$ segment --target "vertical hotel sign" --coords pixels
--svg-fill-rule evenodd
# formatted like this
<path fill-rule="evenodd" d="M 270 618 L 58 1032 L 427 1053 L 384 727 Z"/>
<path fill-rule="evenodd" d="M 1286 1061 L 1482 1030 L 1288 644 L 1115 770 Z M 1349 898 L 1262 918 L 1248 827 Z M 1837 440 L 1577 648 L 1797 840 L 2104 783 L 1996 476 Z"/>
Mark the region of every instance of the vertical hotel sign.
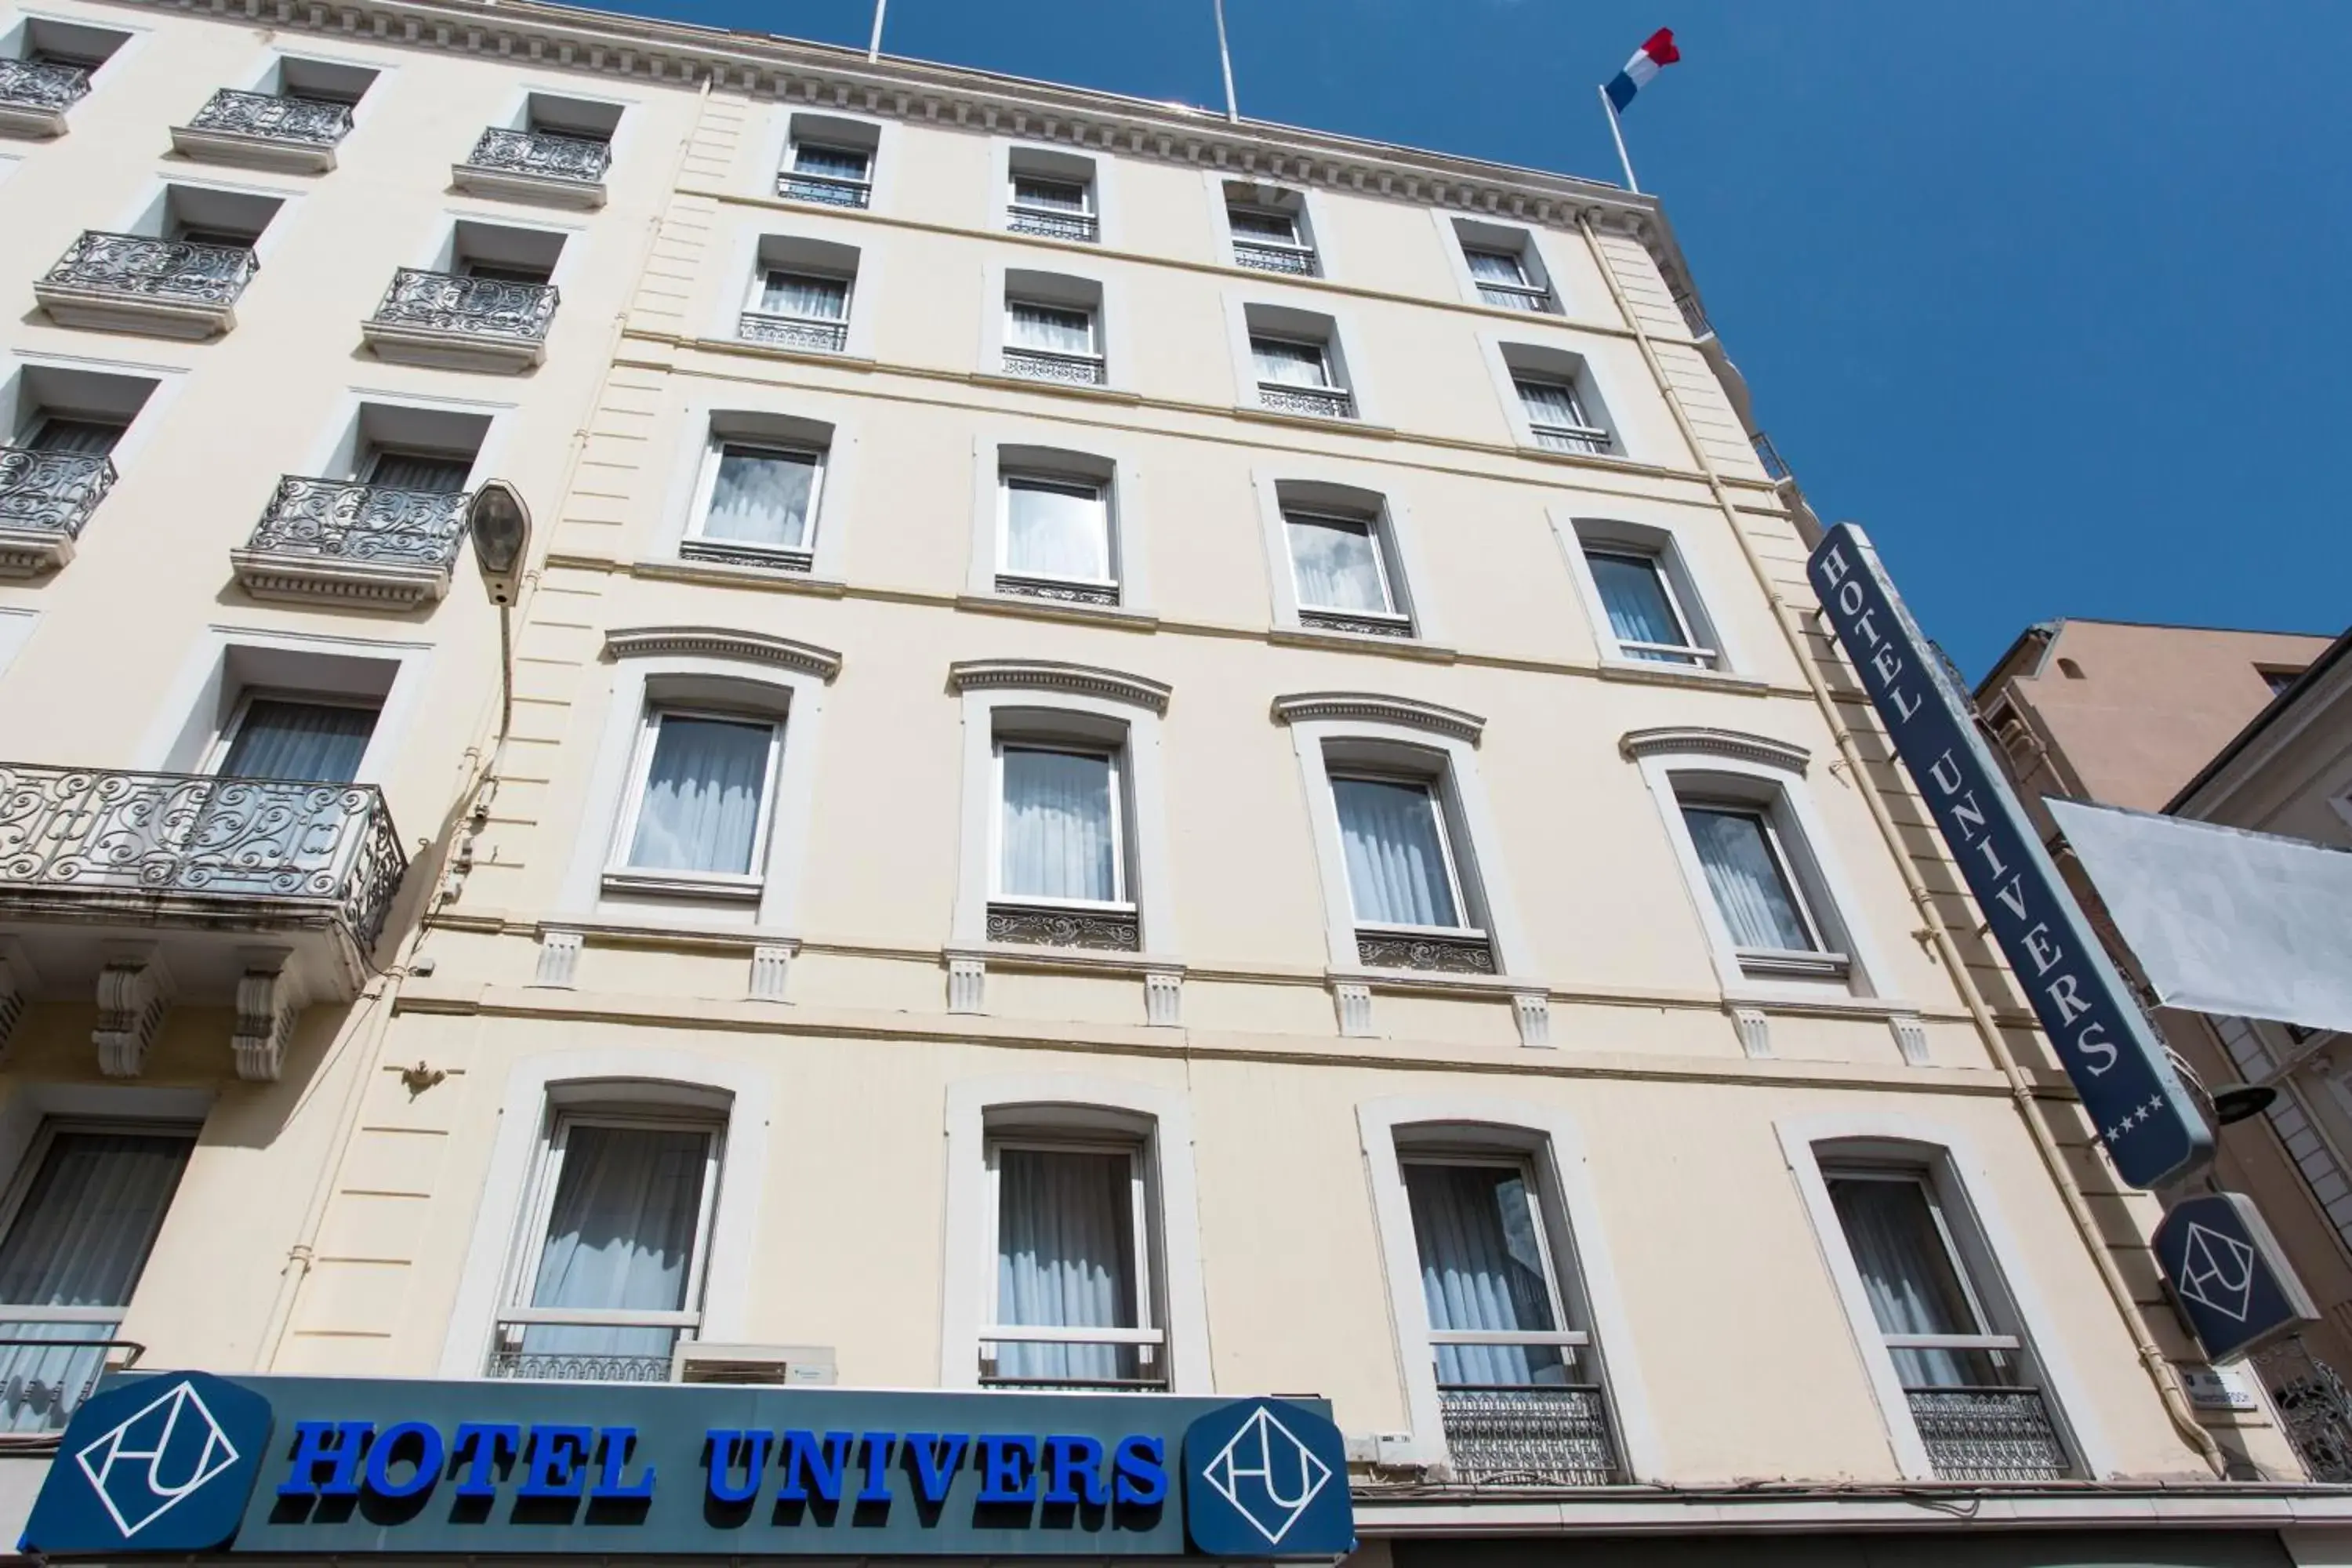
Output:
<path fill-rule="evenodd" d="M 1974 724 L 1969 709 L 1895 592 L 1864 534 L 1850 523 L 1832 528 L 1808 562 L 1808 575 L 1828 618 L 1881 716 L 1896 752 L 1914 779 L 2091 1118 L 2115 1167 L 2126 1184 L 2145 1189 L 2168 1184 L 2211 1158 L 2213 1134 L 2063 883 Z"/>

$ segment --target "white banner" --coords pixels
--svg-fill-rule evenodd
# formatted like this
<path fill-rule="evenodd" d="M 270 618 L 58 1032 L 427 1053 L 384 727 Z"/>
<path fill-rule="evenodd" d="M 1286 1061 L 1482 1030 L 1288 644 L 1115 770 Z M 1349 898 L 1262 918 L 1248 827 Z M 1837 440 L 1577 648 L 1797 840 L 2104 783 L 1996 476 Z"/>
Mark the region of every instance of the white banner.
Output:
<path fill-rule="evenodd" d="M 2352 852 L 2302 840 L 2051 798 L 2046 802 L 2160 1001 L 2168 1006 L 2212 1014 L 2262 1018 L 2326 1030 L 2352 1031 Z"/>

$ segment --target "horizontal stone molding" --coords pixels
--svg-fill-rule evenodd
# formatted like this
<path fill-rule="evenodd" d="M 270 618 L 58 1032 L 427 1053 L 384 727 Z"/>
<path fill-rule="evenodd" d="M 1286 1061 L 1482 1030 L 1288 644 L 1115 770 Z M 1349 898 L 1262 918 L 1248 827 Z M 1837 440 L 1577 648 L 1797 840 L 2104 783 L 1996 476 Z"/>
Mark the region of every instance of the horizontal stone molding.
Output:
<path fill-rule="evenodd" d="M 761 664 L 813 674 L 828 682 L 838 675 L 843 658 L 838 652 L 769 634 L 717 628 L 668 626 L 608 630 L 605 649 L 616 658 L 698 657 Z"/>
<path fill-rule="evenodd" d="M 950 683 L 958 693 L 993 689 L 1024 689 L 1067 692 L 1141 707 L 1159 716 L 1166 713 L 1172 689 L 1165 683 L 1107 668 L 1048 660 L 986 659 L 958 662 L 950 666 Z"/>
<path fill-rule="evenodd" d="M 1417 700 L 1370 693 L 1323 692 L 1278 697 L 1271 706 L 1275 721 L 1286 724 L 1311 721 L 1389 724 L 1424 731 L 1475 744 L 1479 742 L 1486 721 L 1479 715 Z"/>
<path fill-rule="evenodd" d="M 1620 741 L 1620 752 L 1631 761 L 1653 756 L 1716 755 L 1800 774 L 1806 773 L 1811 758 L 1807 748 L 1773 738 L 1707 727 L 1661 727 L 1627 732 Z"/>

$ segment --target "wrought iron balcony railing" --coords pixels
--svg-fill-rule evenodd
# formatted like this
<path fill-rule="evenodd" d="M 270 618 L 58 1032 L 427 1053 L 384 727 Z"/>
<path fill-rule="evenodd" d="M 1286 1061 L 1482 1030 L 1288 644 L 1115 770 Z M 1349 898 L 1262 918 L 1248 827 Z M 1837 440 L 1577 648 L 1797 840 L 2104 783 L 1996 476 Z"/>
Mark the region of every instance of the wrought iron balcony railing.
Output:
<path fill-rule="evenodd" d="M 1072 384 L 1105 384 L 1107 378 L 1105 362 L 1101 356 L 1008 346 L 1002 353 L 1004 374 L 1025 379 Z"/>
<path fill-rule="evenodd" d="M 1001 572 L 994 578 L 995 590 L 1000 594 L 1065 603 L 1100 605 L 1116 605 L 1119 601 L 1119 589 L 1116 584 L 1075 581 Z"/>
<path fill-rule="evenodd" d="M 1260 405 L 1268 410 L 1328 418 L 1355 418 L 1355 406 L 1351 393 L 1344 388 L 1305 385 L 1284 383 L 1260 382 Z"/>
<path fill-rule="evenodd" d="M 121 1308 L 43 1310 L 40 1319 L 0 1319 L 0 1434 L 24 1438 L 61 1432 L 108 1367 L 125 1368 L 134 1365 L 145 1349 L 141 1343 L 110 1337 L 119 1326 Z"/>
<path fill-rule="evenodd" d="M 216 91 L 189 124 L 191 129 L 320 146 L 332 146 L 352 128 L 352 110 L 348 105 L 315 100 L 223 89 Z"/>
<path fill-rule="evenodd" d="M 109 293 L 147 297 L 185 303 L 225 305 L 236 301 L 258 267 L 251 247 L 216 245 L 145 236 L 85 231 L 47 274 L 47 282 Z"/>
<path fill-rule="evenodd" d="M 986 912 L 986 940 L 993 942 L 1135 952 L 1140 949 L 1139 916 L 1132 907 L 1077 907 L 992 900 Z"/>
<path fill-rule="evenodd" d="M 1008 206 L 1008 229 L 1014 233 L 1090 244 L 1097 242 L 1099 235 L 1098 221 L 1093 214 L 1020 205 Z"/>
<path fill-rule="evenodd" d="M 1715 332 L 1711 323 L 1695 297 L 1685 292 L 1676 291 L 1672 297 L 1693 339 L 1704 338 Z"/>
<path fill-rule="evenodd" d="M 1791 472 L 1767 434 L 1759 431 L 1751 437 L 1751 444 L 1759 461 L 1768 476 L 1777 483 L 1792 478 Z"/>
<path fill-rule="evenodd" d="M 465 161 L 469 167 L 587 184 L 602 181 L 611 163 L 610 144 L 592 139 L 494 127 L 485 130 Z"/>
<path fill-rule="evenodd" d="M 2028 1387 L 1910 1387 L 1905 1390 L 1913 1417 L 1937 1479 L 1998 1482 L 2062 1479 L 2069 1471 L 2070 1462 L 2040 1391 Z"/>
<path fill-rule="evenodd" d="M 1589 454 L 1605 454 L 1610 451 L 1612 439 L 1608 431 L 1595 427 L 1530 424 L 1530 429 L 1538 446 L 1552 450 Z"/>
<path fill-rule="evenodd" d="M 405 268 L 398 269 L 373 320 L 386 325 L 433 330 L 483 339 L 499 339 L 534 342 L 544 341 L 560 299 L 554 285 L 448 274 Z"/>
<path fill-rule="evenodd" d="M 844 321 L 783 316 L 756 311 L 743 311 L 739 321 L 739 336 L 745 341 L 815 353 L 838 353 L 846 350 L 847 326 Z"/>
<path fill-rule="evenodd" d="M 784 170 L 778 176 L 778 194 L 782 197 L 832 205 L 862 208 L 869 206 L 872 184 L 868 181 Z"/>
<path fill-rule="evenodd" d="M 109 458 L 101 454 L 76 453 L 0 447 L 0 529 L 54 533 L 75 539 L 116 479 L 116 472 Z"/>
<path fill-rule="evenodd" d="M 2263 1378 L 2290 1440 L 2313 1480 L 2330 1485 L 2352 1484 L 2352 1394 L 2330 1364 L 2312 1355 L 2299 1338 L 2278 1342 L 2256 1352 L 2252 1361 Z"/>
<path fill-rule="evenodd" d="M 1438 1393 L 1443 1428 L 1456 1477 L 1469 1482 L 1507 1482 L 1547 1487 L 1600 1487 L 1622 1480 L 1622 1471 L 1603 1394 L 1598 1386 L 1442 1386 Z"/>
<path fill-rule="evenodd" d="M 1318 268 L 1317 252 L 1311 247 L 1270 241 L 1237 239 L 1233 243 L 1235 265 L 1247 268 L 1296 276 L 1316 276 Z"/>
<path fill-rule="evenodd" d="M 58 111 L 64 110 L 88 92 L 90 74 L 87 68 L 58 63 L 0 58 L 0 104 Z"/>
<path fill-rule="evenodd" d="M 1491 975 L 1496 972 L 1491 942 L 1486 934 L 1478 931 L 1436 931 L 1365 927 L 1357 929 L 1358 961 L 1370 967 Z"/>
<path fill-rule="evenodd" d="M 1170 1385 L 1165 1331 L 1155 1328 L 990 1324 L 981 1330 L 979 1383 L 985 1387 L 1004 1389 L 1122 1392 L 1163 1392 Z"/>
<path fill-rule="evenodd" d="M 362 952 L 373 947 L 406 868 L 406 858 L 379 789 L 364 785 L 0 763 L 0 901 L 35 895 L 52 904 L 63 900 L 121 900 L 154 917 L 159 903 L 201 906 L 208 912 L 269 903 L 308 905 L 338 921 Z"/>
<path fill-rule="evenodd" d="M 246 548 L 251 552 L 446 570 L 459 551 L 467 495 L 410 490 L 305 477 L 284 476 Z"/>
<path fill-rule="evenodd" d="M 494 1379 L 632 1384 L 658 1384 L 670 1382 L 672 1363 L 670 1355 L 645 1356 L 545 1352 L 498 1350 L 490 1356 L 487 1374 Z"/>
<path fill-rule="evenodd" d="M 1339 611 L 1302 605 L 1298 611 L 1301 626 L 1309 628 L 1408 639 L 1415 635 L 1411 616 L 1368 611 Z"/>

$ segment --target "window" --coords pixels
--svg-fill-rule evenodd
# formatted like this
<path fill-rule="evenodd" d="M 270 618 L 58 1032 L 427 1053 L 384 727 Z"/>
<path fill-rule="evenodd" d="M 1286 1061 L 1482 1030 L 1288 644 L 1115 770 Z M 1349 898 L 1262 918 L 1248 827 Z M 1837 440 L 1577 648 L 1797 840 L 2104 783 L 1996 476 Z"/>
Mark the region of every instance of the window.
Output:
<path fill-rule="evenodd" d="M 1009 278 L 1003 332 L 1003 374 L 1026 379 L 1098 385 L 1106 381 L 1106 361 L 1100 345 L 1098 306 L 1016 295 Z"/>
<path fill-rule="evenodd" d="M 738 335 L 748 341 L 807 352 L 839 353 L 848 348 L 854 283 L 859 268 L 859 251 L 845 245 L 786 237 L 767 237 L 761 242 L 760 256 L 745 308 L 737 325 Z"/>
<path fill-rule="evenodd" d="M 990 1306 L 981 1336 L 981 1382 L 985 1385 L 1163 1389 L 1169 1384 L 1164 1333 L 1155 1326 L 1150 1195 L 1143 1148 L 1133 1142 L 1029 1139 L 1008 1135 L 991 1138 L 986 1154 L 995 1259 Z"/>
<path fill-rule="evenodd" d="M 1682 813 L 1712 899 L 1738 953 L 1742 968 L 1749 973 L 1843 974 L 1848 963 L 1844 954 L 1831 952 L 1794 876 L 1779 831 L 1768 808 L 1685 795 Z"/>
<path fill-rule="evenodd" d="M 488 1372 L 493 1377 L 602 1382 L 667 1382 L 676 1343 L 697 1336 L 718 1178 L 721 1130 L 708 1121 L 581 1112 L 559 1111 L 546 1143 L 531 1195 L 525 1233 L 531 1240 L 508 1293 Z"/>
<path fill-rule="evenodd" d="M 1410 637 L 1414 628 L 1396 593 L 1382 529 L 1377 518 L 1286 508 L 1283 518 L 1301 626 Z"/>
<path fill-rule="evenodd" d="M 648 711 L 640 734 L 630 804 L 619 828 L 610 881 L 626 877 L 629 885 L 644 891 L 646 879 L 627 873 L 652 873 L 705 895 L 758 897 L 761 892 L 773 782 L 782 747 L 782 723 L 771 718 L 732 712 L 657 706 Z"/>
<path fill-rule="evenodd" d="M 1530 1166 L 1521 1159 L 1407 1159 L 1401 1163 L 1411 1209 L 1440 1389 L 1556 1387 L 1599 1383 L 1580 1363 L 1589 1336 L 1568 1328 Z"/>
<path fill-rule="evenodd" d="M 130 38 L 126 33 L 49 17 L 27 17 L 0 36 L 0 59 L 17 59 L 28 66 L 51 68 L 35 76 L 26 86 L 33 102 L 63 106 L 80 97 L 88 89 L 89 76 L 113 57 Z"/>
<path fill-rule="evenodd" d="M 1246 346 L 1259 405 L 1274 411 L 1330 418 L 1355 418 L 1359 414 L 1344 357 L 1338 348 L 1336 324 L 1330 318 L 1278 307 L 1244 306 Z"/>
<path fill-rule="evenodd" d="M 1508 381 L 1514 427 L 1521 443 L 1553 451 L 1606 455 L 1622 453 L 1608 416 L 1580 355 L 1545 345 L 1506 342 L 1493 345 L 1504 380 Z"/>
<path fill-rule="evenodd" d="M 222 741 L 213 773 L 222 777 L 324 784 L 353 783 L 379 718 L 379 707 L 373 702 L 338 701 L 248 692 L 241 700 Z"/>
<path fill-rule="evenodd" d="M 1312 278 L 1321 273 L 1320 260 L 1307 218 L 1305 198 L 1301 193 L 1238 181 L 1223 182 L 1222 195 L 1234 265 L 1247 269 Z"/>
<path fill-rule="evenodd" d="M 1001 479 L 1003 521 L 999 536 L 997 587 L 1000 592 L 1030 592 L 1048 586 L 1069 585 L 1087 602 L 1117 603 L 1118 588 L 1106 489 L 1098 483 L 1075 479 L 1007 472 Z"/>
<path fill-rule="evenodd" d="M 702 493 L 693 513 L 686 554 L 722 560 L 746 560 L 806 571 L 813 561 L 814 526 L 824 467 L 824 451 L 720 437 L 712 439 L 703 469 Z"/>
<path fill-rule="evenodd" d="M 1716 650 L 1701 646 L 1684 610 L 1666 562 L 1659 553 L 1633 545 L 1581 541 L 1581 552 L 1618 651 L 1630 658 L 1707 668 L 1717 661 Z"/>
<path fill-rule="evenodd" d="M 623 113 L 623 105 L 572 99 L 534 90 L 527 94 L 520 128 L 534 136 L 555 137 L 603 145 L 611 143 Z"/>
<path fill-rule="evenodd" d="M 2303 669 L 2263 668 L 2259 671 L 2264 680 L 2272 696 L 2275 697 L 2283 694 L 2299 679 L 2304 673 Z"/>
<path fill-rule="evenodd" d="M 148 233 L 189 244 L 250 251 L 283 205 L 280 197 L 173 184 L 134 232 Z"/>
<path fill-rule="evenodd" d="M 1117 754 L 1000 741 L 997 746 L 998 798 L 994 890 L 1001 899 L 1028 903 L 1097 905 L 1132 909 L 1128 896 L 1120 772 Z"/>
<path fill-rule="evenodd" d="M 828 205 L 864 208 L 871 205 L 879 129 L 869 122 L 796 112 L 789 120 L 784 163 L 778 179 L 778 194 L 784 198 Z"/>
<path fill-rule="evenodd" d="M 1531 284 L 1519 256 L 1514 252 L 1465 247 L 1465 258 L 1484 302 L 1507 309 L 1540 312 L 1549 308 L 1549 291 Z"/>
<path fill-rule="evenodd" d="M 380 447 L 373 453 L 365 481 L 373 489 L 449 495 L 463 493 L 472 468 L 473 458 Z"/>
<path fill-rule="evenodd" d="M 41 417 L 26 440 L 26 447 L 35 451 L 100 457 L 110 454 L 127 429 L 127 422 L 67 417 L 51 415 Z"/>
<path fill-rule="evenodd" d="M 1330 782 L 1340 830 L 1353 910 L 1360 926 L 1466 932 L 1461 883 L 1437 794 L 1430 783 L 1412 779 L 1334 772 Z"/>
<path fill-rule="evenodd" d="M 1100 237 L 1095 161 L 1075 153 L 1048 149 L 1018 147 L 1007 149 L 1004 174 L 1007 196 L 1004 222 L 1009 232 L 1076 242 L 1096 243 Z"/>
<path fill-rule="evenodd" d="M 0 1433 L 53 1433 L 61 1429 L 102 1369 L 107 1352 L 100 1346 L 115 1336 L 186 1166 L 195 1139 L 193 1131 L 154 1126 L 54 1123 L 42 1130 L 0 1213 L 0 1338 L 61 1342 L 58 1350 L 29 1344 L 0 1347 Z"/>

